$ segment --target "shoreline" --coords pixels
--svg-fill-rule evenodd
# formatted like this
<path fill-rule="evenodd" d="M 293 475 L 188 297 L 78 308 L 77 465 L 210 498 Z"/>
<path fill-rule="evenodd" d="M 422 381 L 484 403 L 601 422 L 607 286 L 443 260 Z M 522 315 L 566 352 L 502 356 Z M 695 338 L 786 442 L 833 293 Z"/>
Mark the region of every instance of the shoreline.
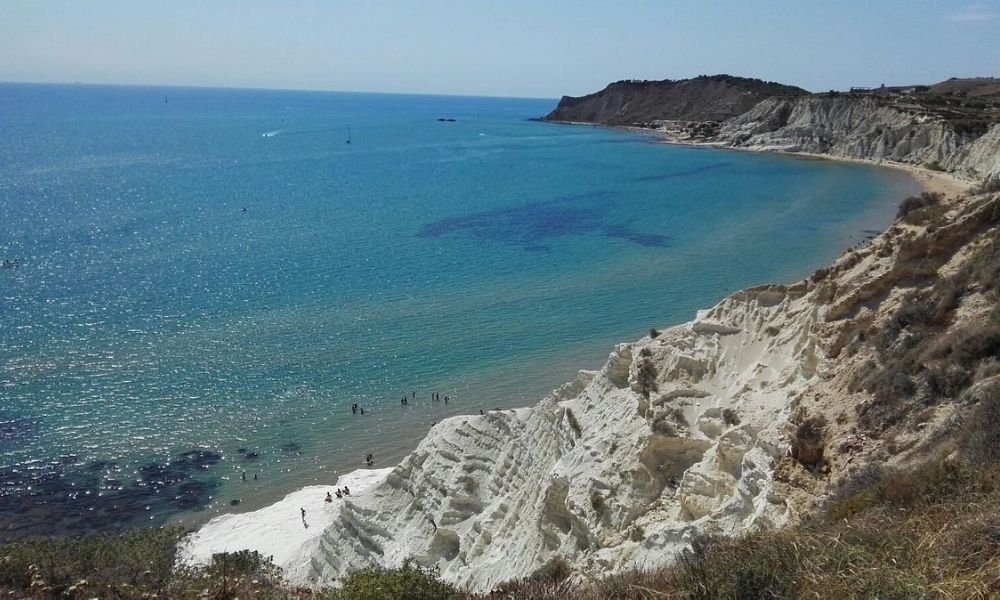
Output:
<path fill-rule="evenodd" d="M 920 166 L 892 161 L 844 157 L 824 154 L 804 152 L 755 150 L 746 150 L 751 152 L 771 153 L 783 155 L 804 160 L 825 160 L 835 162 L 873 166 L 897 170 L 905 173 L 913 179 L 928 193 L 940 193 L 946 196 L 960 195 L 973 187 L 975 183 L 959 178 L 948 172 L 931 170 Z M 737 150 L 737 148 L 722 148 Z"/>
<path fill-rule="evenodd" d="M 721 150 L 780 155 L 803 160 L 822 160 L 834 162 L 880 167 L 904 172 L 918 183 L 926 193 L 940 193 L 945 196 L 960 195 L 975 186 L 976 182 L 960 178 L 948 171 L 938 171 L 917 165 L 882 159 L 869 159 L 810 152 L 757 148 L 737 147 L 709 142 L 700 142 L 689 140 L 678 140 L 662 131 L 637 127 L 588 124 L 595 127 L 603 127 L 654 136 L 657 144 L 680 146 L 692 148 L 709 148 Z M 583 123 L 548 121 L 555 124 L 574 125 L 586 125 Z"/>
<path fill-rule="evenodd" d="M 886 168 L 903 172 L 912 178 L 927 193 L 940 193 L 946 196 L 962 194 L 975 186 L 976 182 L 960 178 L 948 171 L 938 171 L 912 164 L 880 159 L 870 159 L 850 157 L 819 153 L 758 148 L 735 147 L 716 143 L 687 140 L 679 140 L 659 130 L 630 126 L 568 121 L 552 121 L 538 119 L 536 121 L 558 125 L 585 126 L 637 133 L 655 138 L 655 143 L 659 144 L 702 149 L 706 148 L 729 151 L 780 155 L 803 160 L 821 160 Z"/>

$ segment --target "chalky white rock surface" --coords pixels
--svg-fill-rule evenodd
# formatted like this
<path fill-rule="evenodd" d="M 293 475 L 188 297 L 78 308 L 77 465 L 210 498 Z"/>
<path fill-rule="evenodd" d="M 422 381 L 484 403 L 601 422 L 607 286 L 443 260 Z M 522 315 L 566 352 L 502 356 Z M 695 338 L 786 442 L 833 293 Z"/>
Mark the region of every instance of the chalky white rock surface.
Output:
<path fill-rule="evenodd" d="M 395 567 L 408 557 L 440 568 L 443 578 L 479 591 L 530 574 L 554 556 L 563 556 L 581 573 L 608 573 L 634 567 L 653 567 L 671 560 L 697 530 L 733 534 L 759 525 L 782 526 L 794 511 L 772 488 L 772 464 L 787 452 L 788 416 L 799 388 L 824 366 L 809 333 L 817 309 L 803 298 L 805 290 L 773 285 L 739 292 L 686 324 L 666 330 L 660 336 L 617 346 L 600 372 L 585 372 L 531 408 L 451 418 L 436 425 L 410 456 L 366 487 L 352 482 L 352 497 L 331 507 L 305 531 L 298 517 L 299 495 L 320 496 L 328 489 L 315 486 L 255 513 L 218 517 L 193 536 L 183 555 L 188 562 L 206 561 L 213 552 L 246 548 L 272 554 L 294 584 L 330 585 L 351 571 L 372 563 Z M 641 365 L 646 361 L 654 366 L 656 387 L 647 400 L 641 392 Z M 739 422 L 723 417 L 726 408 L 735 409 Z"/>

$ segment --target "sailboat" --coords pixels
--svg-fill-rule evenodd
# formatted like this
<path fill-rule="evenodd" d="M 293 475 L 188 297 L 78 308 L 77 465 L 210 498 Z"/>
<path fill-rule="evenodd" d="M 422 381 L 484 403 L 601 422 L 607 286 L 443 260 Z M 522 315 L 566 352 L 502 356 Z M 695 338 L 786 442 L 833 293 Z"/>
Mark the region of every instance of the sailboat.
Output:
<path fill-rule="evenodd" d="M 351 130 L 349 127 L 347 130 L 347 138 L 345 143 L 350 144 L 351 144 Z"/>

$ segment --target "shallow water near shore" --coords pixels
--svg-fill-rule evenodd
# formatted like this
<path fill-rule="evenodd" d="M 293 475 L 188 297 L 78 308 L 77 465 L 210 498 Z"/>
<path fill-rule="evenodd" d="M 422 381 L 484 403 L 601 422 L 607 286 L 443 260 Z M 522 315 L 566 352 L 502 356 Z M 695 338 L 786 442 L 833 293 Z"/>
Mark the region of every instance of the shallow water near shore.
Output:
<path fill-rule="evenodd" d="M 0 275 L 0 541 L 31 533 L 72 532 L 181 519 L 193 525 L 223 511 L 257 508 L 305 485 L 331 482 L 373 452 L 377 467 L 390 466 L 414 446 L 433 423 L 450 415 L 529 405 L 582 369 L 600 367 L 613 344 L 686 319 L 739 287 L 801 278 L 890 221 L 897 200 L 919 189 L 914 180 L 897 172 L 864 166 L 654 144 L 643 134 L 527 121 L 550 110 L 555 101 L 300 92 L 0 84 L 0 258 L 19 262 Z"/>

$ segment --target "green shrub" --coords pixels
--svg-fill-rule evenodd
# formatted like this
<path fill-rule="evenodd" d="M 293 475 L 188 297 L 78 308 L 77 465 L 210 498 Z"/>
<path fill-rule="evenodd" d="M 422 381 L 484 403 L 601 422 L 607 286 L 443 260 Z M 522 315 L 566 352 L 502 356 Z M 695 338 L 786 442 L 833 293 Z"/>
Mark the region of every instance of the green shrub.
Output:
<path fill-rule="evenodd" d="M 542 581 L 561 582 L 567 580 L 573 573 L 572 568 L 566 560 L 560 556 L 553 556 L 534 572 L 529 578 L 529 580 L 536 581 Z"/>
<path fill-rule="evenodd" d="M 370 567 L 353 572 L 344 580 L 341 588 L 332 592 L 328 597 L 332 600 L 446 600 L 458 597 L 458 590 L 452 585 L 442 582 L 439 578 L 439 571 L 435 568 L 421 568 L 408 559 L 399 568 L 389 569 L 381 567 Z"/>
<path fill-rule="evenodd" d="M 637 367 L 637 379 L 640 393 L 642 393 L 644 397 L 648 399 L 651 392 L 655 391 L 658 387 L 656 380 L 657 375 L 657 371 L 647 347 L 639 353 L 642 358 Z"/>
<path fill-rule="evenodd" d="M 100 589 L 111 596 L 131 597 L 135 595 L 163 593 L 171 582 L 176 556 L 177 544 L 184 531 L 179 528 L 143 529 L 128 532 L 68 537 L 43 537 L 27 538 L 0 546 L 0 588 L 25 591 L 31 589 L 34 581 L 37 587 L 50 589 L 53 595 L 66 594 L 71 587 L 83 592 L 77 584 L 86 580 L 86 589 Z"/>

